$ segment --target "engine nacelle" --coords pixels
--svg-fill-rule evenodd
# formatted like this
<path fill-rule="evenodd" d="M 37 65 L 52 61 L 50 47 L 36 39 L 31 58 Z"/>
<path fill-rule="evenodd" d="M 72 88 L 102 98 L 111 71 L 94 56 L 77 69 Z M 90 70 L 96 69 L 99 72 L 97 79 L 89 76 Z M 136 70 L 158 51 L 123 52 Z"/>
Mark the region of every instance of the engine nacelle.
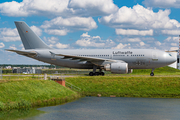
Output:
<path fill-rule="evenodd" d="M 128 73 L 128 64 L 126 63 L 110 63 L 112 64 L 108 64 L 104 66 L 104 69 L 107 71 L 111 71 L 111 73 L 120 74 L 124 74 Z"/>

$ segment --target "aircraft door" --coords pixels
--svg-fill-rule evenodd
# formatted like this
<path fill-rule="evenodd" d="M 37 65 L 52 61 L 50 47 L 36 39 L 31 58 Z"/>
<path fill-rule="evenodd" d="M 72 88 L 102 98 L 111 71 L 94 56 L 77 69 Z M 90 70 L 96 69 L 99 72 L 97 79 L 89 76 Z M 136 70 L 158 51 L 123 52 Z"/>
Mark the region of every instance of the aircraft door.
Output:
<path fill-rule="evenodd" d="M 109 59 L 113 59 L 113 54 L 110 54 L 109 57 Z"/>
<path fill-rule="evenodd" d="M 156 52 L 152 52 L 152 61 L 158 61 L 158 54 Z"/>

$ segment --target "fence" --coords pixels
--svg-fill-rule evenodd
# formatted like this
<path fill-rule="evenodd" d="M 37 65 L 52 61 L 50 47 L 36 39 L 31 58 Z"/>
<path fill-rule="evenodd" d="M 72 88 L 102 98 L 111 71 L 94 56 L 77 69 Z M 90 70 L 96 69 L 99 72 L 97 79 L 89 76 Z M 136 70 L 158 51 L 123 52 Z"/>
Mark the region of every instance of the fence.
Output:
<path fill-rule="evenodd" d="M 66 86 L 72 89 L 73 90 L 77 91 L 81 91 L 82 90 L 78 87 L 66 81 Z"/>

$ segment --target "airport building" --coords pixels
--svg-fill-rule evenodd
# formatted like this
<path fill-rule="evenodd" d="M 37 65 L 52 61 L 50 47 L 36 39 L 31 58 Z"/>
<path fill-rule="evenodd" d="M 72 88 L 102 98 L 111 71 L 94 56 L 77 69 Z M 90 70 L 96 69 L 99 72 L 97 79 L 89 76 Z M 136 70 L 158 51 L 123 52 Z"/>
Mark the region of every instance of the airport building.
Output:
<path fill-rule="evenodd" d="M 41 74 L 42 73 L 41 69 L 37 69 L 32 67 L 33 68 L 28 67 L 24 68 L 14 67 L 12 70 L 13 73 L 18 73 L 31 74 Z"/>

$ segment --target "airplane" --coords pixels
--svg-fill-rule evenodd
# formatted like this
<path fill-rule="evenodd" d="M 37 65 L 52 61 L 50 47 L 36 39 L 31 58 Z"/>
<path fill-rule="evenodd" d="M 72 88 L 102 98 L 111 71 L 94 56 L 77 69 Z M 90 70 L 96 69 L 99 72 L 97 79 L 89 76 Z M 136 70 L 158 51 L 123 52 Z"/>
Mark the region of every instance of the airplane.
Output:
<path fill-rule="evenodd" d="M 154 69 L 161 67 L 166 66 L 175 62 L 176 58 L 172 57 L 171 54 L 168 53 L 164 51 L 151 49 L 54 49 L 50 47 L 41 40 L 30 28 L 25 22 L 21 21 L 15 21 L 15 24 L 19 34 L 22 42 L 24 46 L 25 50 L 16 50 L 6 49 L 6 51 L 16 52 L 18 54 L 32 58 L 46 63 L 53 64 L 59 66 L 71 68 L 84 69 L 93 69 L 93 71 L 89 73 L 89 76 L 100 75 L 104 76 L 105 73 L 101 70 L 109 71 L 116 74 L 121 74 L 132 73 L 133 69 L 152 69 L 150 75 L 150 76 L 154 76 Z M 99 72 L 96 72 L 97 69 L 99 69 Z"/>

